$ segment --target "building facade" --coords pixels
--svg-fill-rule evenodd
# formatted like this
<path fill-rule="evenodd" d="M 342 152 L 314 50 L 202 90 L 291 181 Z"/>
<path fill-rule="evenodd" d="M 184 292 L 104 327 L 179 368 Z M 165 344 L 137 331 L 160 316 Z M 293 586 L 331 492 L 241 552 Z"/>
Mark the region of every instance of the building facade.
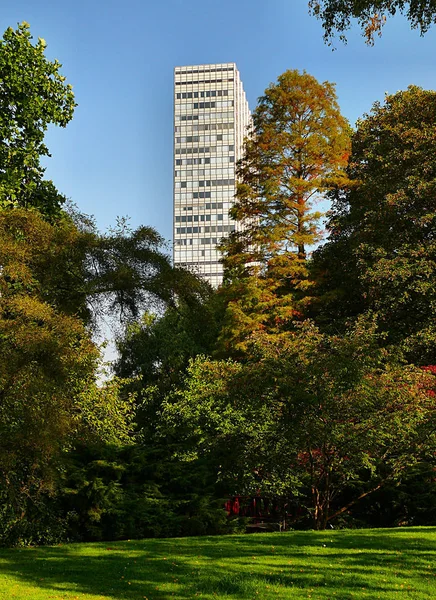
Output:
<path fill-rule="evenodd" d="M 220 254 L 216 247 L 220 240 L 235 229 L 235 222 L 229 218 L 228 212 L 233 203 L 235 192 L 235 165 L 241 156 L 243 140 L 251 119 L 249 108 L 237 68 L 234 63 L 226 63 L 179 67 L 175 67 L 174 104 L 174 264 L 184 266 L 198 273 L 216 287 L 222 282 L 223 268 L 219 261 Z"/>

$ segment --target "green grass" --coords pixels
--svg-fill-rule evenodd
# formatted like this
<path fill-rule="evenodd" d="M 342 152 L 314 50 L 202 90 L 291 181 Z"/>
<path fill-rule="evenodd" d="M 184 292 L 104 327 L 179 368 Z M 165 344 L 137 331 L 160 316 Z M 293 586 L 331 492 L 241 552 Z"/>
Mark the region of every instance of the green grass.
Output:
<path fill-rule="evenodd" d="M 322 599 L 426 599 L 436 599 L 436 528 L 409 528 L 405 529 L 316 532 L 299 532 L 194 538 L 130 541 L 111 543 L 76 544 L 53 547 L 0 550 L 0 599 L 58 600 L 63 599 L 97 600 L 124 599 L 128 600 L 203 599 Z"/>

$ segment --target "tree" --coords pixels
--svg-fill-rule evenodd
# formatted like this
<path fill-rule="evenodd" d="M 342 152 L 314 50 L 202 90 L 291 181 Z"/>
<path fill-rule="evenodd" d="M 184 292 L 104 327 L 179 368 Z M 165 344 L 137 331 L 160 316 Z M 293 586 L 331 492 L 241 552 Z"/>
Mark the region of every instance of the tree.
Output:
<path fill-rule="evenodd" d="M 328 223 L 329 241 L 314 256 L 314 265 L 318 272 L 320 303 L 314 310 L 320 324 L 337 329 L 364 313 L 373 315 L 386 338 L 384 343 L 401 348 L 411 362 L 421 365 L 435 364 L 436 331 L 434 321 L 436 306 L 436 221 L 435 178 L 436 174 L 435 145 L 436 92 L 410 87 L 405 91 L 386 96 L 384 104 L 375 103 L 371 113 L 360 120 L 353 136 L 349 175 L 354 184 L 335 193 Z"/>
<path fill-rule="evenodd" d="M 57 191 L 52 182 L 43 180 L 44 169 L 40 162 L 41 156 L 50 156 L 48 149 L 44 143 L 44 136 L 49 124 L 65 127 L 72 117 L 75 105 L 71 84 L 65 84 L 65 77 L 60 74 L 61 64 L 57 61 L 48 61 L 44 54 L 47 42 L 39 38 L 37 45 L 33 45 L 28 23 L 21 23 L 16 30 L 8 27 L 0 44 L 0 207 L 37 207 L 47 218 L 52 219 L 58 214 L 64 199 Z"/>
<path fill-rule="evenodd" d="M 257 495 L 281 500 L 295 509 L 289 511 L 295 522 L 310 519 L 311 525 L 323 530 L 330 521 L 345 513 L 360 500 L 391 483 L 399 483 L 409 468 L 422 460 L 433 460 L 435 437 L 435 408 L 433 395 L 428 392 L 434 388 L 434 377 L 418 369 L 406 366 L 379 349 L 373 329 L 362 322 L 348 336 L 324 336 L 311 324 L 305 323 L 299 332 L 278 339 L 264 334 L 254 336 L 250 358 L 243 364 L 230 361 L 211 361 L 200 357 L 193 362 L 184 388 L 168 396 L 161 410 L 161 431 L 178 431 L 186 440 L 186 460 L 208 456 L 218 478 L 226 483 L 229 495 Z"/>
<path fill-rule="evenodd" d="M 219 331 L 222 309 L 219 297 L 212 288 L 204 286 L 205 291 L 194 300 L 187 300 L 184 296 L 180 297 L 175 305 L 169 305 L 161 316 L 148 312 L 144 313 L 140 320 L 128 324 L 124 333 L 116 339 L 119 357 L 114 366 L 116 373 L 123 378 L 131 378 L 140 377 L 139 387 L 157 386 L 164 391 L 168 391 L 172 386 L 180 383 L 185 374 L 190 359 L 200 354 L 209 354 L 213 351 Z"/>
<path fill-rule="evenodd" d="M 327 82 L 321 84 L 312 76 L 295 70 L 286 72 L 266 90 L 253 114 L 253 132 L 244 144 L 244 156 L 237 168 L 238 184 L 235 204 L 230 213 L 240 226 L 223 243 L 225 275 L 224 296 L 228 299 L 227 322 L 222 338 L 225 346 L 233 345 L 237 349 L 243 350 L 245 336 L 254 329 L 266 328 L 273 331 L 301 312 L 300 300 L 305 297 L 310 286 L 307 269 L 307 248 L 322 239 L 319 221 L 321 214 L 313 211 L 313 202 L 327 190 L 343 180 L 349 149 L 348 124 L 339 111 L 333 85 Z"/>
<path fill-rule="evenodd" d="M 71 86 L 60 72 L 61 64 L 56 60 L 52 62 L 45 57 L 46 42 L 41 39 L 33 46 L 28 23 L 21 23 L 16 30 L 8 27 L 0 43 L 0 208 L 35 208 L 51 223 L 58 221 L 58 233 L 50 232 L 52 248 L 33 257 L 39 283 L 45 290 L 45 299 L 67 314 L 77 314 L 88 323 L 104 308 L 106 312 L 113 311 L 126 318 L 135 317 L 152 302 L 173 305 L 177 296 L 187 297 L 198 293 L 198 283 L 194 283 L 195 278 L 182 269 L 171 267 L 171 262 L 164 250 L 164 240 L 153 228 L 144 226 L 131 231 L 125 219 L 121 219 L 117 226 L 103 235 L 98 232 L 93 220 L 72 209 L 60 210 L 65 200 L 52 183 L 43 179 L 44 172 L 40 157 L 50 156 L 43 137 L 49 125 L 65 127 L 72 118 L 76 106 Z"/>
<path fill-rule="evenodd" d="M 92 310 L 88 303 L 107 303 L 109 315 L 116 310 L 135 315 L 145 302 L 149 307 L 153 302 L 180 310 L 181 305 L 190 307 L 190 324 L 198 327 L 202 296 L 207 286 L 187 272 L 172 268 L 166 255 L 160 251 L 161 238 L 153 229 L 144 227 L 131 233 L 123 226 L 102 237 L 91 224 L 62 212 L 54 223 L 50 223 L 35 209 L 0 210 L 0 495 L 1 499 L 0 522 L 3 533 L 0 543 L 56 541 L 65 535 L 66 517 L 56 500 L 60 483 L 60 471 L 65 470 L 66 454 L 77 446 L 90 444 L 103 452 L 105 443 L 118 445 L 129 443 L 132 426 L 133 403 L 129 391 L 135 387 L 124 380 L 121 393 L 118 379 L 110 380 L 104 385 L 98 383 L 99 353 L 90 336 L 89 320 Z M 211 327 L 204 309 L 203 321 L 205 340 Z M 177 349 L 172 349 L 172 357 L 178 357 Z"/>
<path fill-rule="evenodd" d="M 11 271 L 10 281 L 22 276 L 27 281 L 14 284 L 26 286 L 27 292 L 37 291 L 44 300 L 65 314 L 78 316 L 88 325 L 95 325 L 98 316 L 120 317 L 123 321 L 137 317 L 140 311 L 154 306 L 157 311 L 166 306 L 175 306 L 178 298 L 184 298 L 186 303 L 193 302 L 202 294 L 202 283 L 192 274 L 179 268 L 173 268 L 165 249 L 163 239 L 153 228 L 144 226 L 132 231 L 124 220 L 107 233 L 100 234 L 92 220 L 75 211 L 71 213 L 61 211 L 54 223 L 45 221 L 39 211 L 18 208 L 13 211 L 8 210 L 0 211 L 0 232 L 3 244 L 0 248 L 0 260 L 4 270 Z"/>
<path fill-rule="evenodd" d="M 373 45 L 376 33 L 381 37 L 382 29 L 388 17 L 393 16 L 398 12 L 405 15 L 410 22 L 412 27 L 420 30 L 421 35 L 424 35 L 436 20 L 436 3 L 432 0 L 309 0 L 310 12 L 322 21 L 324 32 L 324 39 L 330 43 L 335 32 L 339 32 L 341 40 L 346 41 L 344 32 L 350 28 L 351 19 L 357 19 L 366 39 L 368 44 Z"/>
<path fill-rule="evenodd" d="M 102 235 L 90 230 L 95 242 L 88 246 L 85 262 L 86 272 L 85 278 L 87 297 L 96 312 L 104 299 L 108 302 L 108 310 L 113 313 L 120 312 L 122 317 L 137 318 L 142 311 L 149 310 L 154 306 L 156 312 L 160 312 L 166 307 L 176 307 L 181 301 L 192 307 L 200 304 L 202 299 L 210 293 L 210 286 L 200 278 L 184 268 L 171 265 L 171 259 L 166 252 L 165 242 L 160 234 L 151 227 L 141 226 L 135 230 L 130 229 L 125 220 L 121 219 L 117 227 Z"/>
<path fill-rule="evenodd" d="M 51 525 L 46 509 L 47 498 L 55 493 L 64 454 L 79 441 L 96 440 L 112 443 L 127 443 L 131 432 L 132 402 L 130 398 L 121 397 L 117 380 L 98 386 L 99 352 L 82 321 L 76 316 L 63 313 L 50 296 L 46 282 L 41 282 L 39 276 L 47 277 L 44 267 L 50 261 L 56 263 L 59 247 L 70 242 L 71 229 L 49 224 L 35 209 L 0 210 L 0 502 L 1 543 L 41 539 L 48 540 L 56 528 L 54 515 Z"/>
<path fill-rule="evenodd" d="M 125 219 L 120 219 L 116 227 L 102 234 L 97 229 L 93 221 L 74 211 L 72 220 L 66 216 L 65 225 L 72 233 L 69 244 L 62 243 L 56 246 L 58 263 L 57 269 L 63 264 L 62 275 L 57 275 L 53 267 L 47 273 L 46 281 L 62 310 L 79 314 L 88 324 L 95 323 L 98 316 L 118 317 L 122 320 L 127 320 L 138 316 L 141 311 L 153 304 L 160 306 L 173 303 L 177 294 L 179 284 L 183 277 L 181 270 L 172 268 L 169 256 L 165 253 L 164 240 L 153 227 L 141 226 L 132 231 Z"/>

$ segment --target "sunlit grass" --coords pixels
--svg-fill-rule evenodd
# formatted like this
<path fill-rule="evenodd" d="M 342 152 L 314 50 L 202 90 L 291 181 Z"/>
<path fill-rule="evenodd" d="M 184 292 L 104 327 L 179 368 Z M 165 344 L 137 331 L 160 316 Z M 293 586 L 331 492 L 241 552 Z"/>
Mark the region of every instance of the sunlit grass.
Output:
<path fill-rule="evenodd" d="M 375 599 L 407 598 L 415 600 L 436 598 L 436 528 L 407 528 L 403 529 L 318 532 L 298 532 L 234 536 L 133 541 L 91 544 L 77 544 L 54 547 L 0 550 L 0 599 L 40 600 L 59 599 L 101 600 L 105 599 L 150 600 L 174 599 L 178 600 L 223 598 L 230 599 L 348 599 L 362 598 Z"/>

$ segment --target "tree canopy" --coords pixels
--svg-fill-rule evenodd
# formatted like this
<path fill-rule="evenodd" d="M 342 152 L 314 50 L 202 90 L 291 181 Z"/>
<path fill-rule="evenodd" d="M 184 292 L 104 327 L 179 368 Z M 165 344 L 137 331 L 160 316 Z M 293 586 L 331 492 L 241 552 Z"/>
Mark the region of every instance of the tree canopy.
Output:
<path fill-rule="evenodd" d="M 32 535 L 24 533 L 38 517 L 36 507 L 44 504 L 44 499 L 55 493 L 64 454 L 80 440 L 128 443 L 131 430 L 132 404 L 130 398 L 121 396 L 116 382 L 100 386 L 98 382 L 99 352 L 82 320 L 76 315 L 63 312 L 62 291 L 55 287 L 63 280 L 56 269 L 66 265 L 58 256 L 60 248 L 71 242 L 71 227 L 48 224 L 36 210 L 18 208 L 0 210 L 0 371 L 0 495 L 2 507 L 0 511 L 0 542 L 12 542 L 25 535 L 30 542 Z"/>
<path fill-rule="evenodd" d="M 218 292 L 189 271 L 172 266 L 163 238 L 151 227 L 130 228 L 125 218 L 102 235 L 92 219 L 69 206 L 44 174 L 39 160 L 48 155 L 43 136 L 49 124 L 65 126 L 74 114 L 74 97 L 59 70 L 61 64 L 45 59 L 43 39 L 34 46 L 27 23 L 14 30 L 9 28 L 0 42 L 0 443 L 0 543 L 52 543 L 67 539 L 110 539 L 133 536 L 202 534 L 228 531 L 238 526 L 224 514 L 224 497 L 246 495 L 271 501 L 296 526 L 323 528 L 335 518 L 351 524 L 349 512 L 363 499 L 358 518 L 367 524 L 395 525 L 395 515 L 428 524 L 434 517 L 436 327 L 433 320 L 436 309 L 436 94 L 416 87 L 388 96 L 359 121 L 353 133 L 340 113 L 333 84 L 319 82 L 305 72 L 287 71 L 265 90 L 253 115 L 253 128 L 237 168 L 237 198 L 231 213 L 237 229 L 222 245 L 226 280 Z M 120 319 L 126 327 L 117 340 L 120 357 L 112 366 L 119 377 L 101 377 L 100 352 L 92 337 L 98 316 Z M 331 198 L 327 244 L 311 252 L 322 236 L 317 199 Z M 401 510 L 377 509 L 376 501 L 390 496 Z M 391 12 L 407 7 L 405 2 L 372 3 Z M 318 14 L 334 5 L 343 12 L 350 3 L 318 2 Z M 416 502 L 415 491 L 426 488 L 426 500 Z M 368 2 L 357 7 L 365 16 Z"/>
<path fill-rule="evenodd" d="M 228 494 L 253 495 L 281 499 L 283 505 L 288 504 L 294 521 L 308 520 L 317 528 L 324 528 L 329 521 L 347 510 L 357 501 L 390 482 L 398 482 L 410 466 L 425 458 L 431 458 L 434 441 L 433 376 L 413 367 L 406 367 L 379 349 L 372 327 L 362 322 L 346 336 L 326 336 L 307 322 L 299 332 L 279 339 L 262 334 L 253 336 L 249 356 L 243 364 L 233 361 L 212 361 L 200 357 L 192 363 L 185 389 L 169 394 L 160 411 L 161 418 L 158 429 L 168 435 L 175 431 L 185 436 L 185 460 L 192 460 L 194 456 L 209 456 L 218 476 L 227 486 Z"/>
<path fill-rule="evenodd" d="M 340 35 L 341 40 L 346 41 L 345 31 L 350 28 L 352 19 L 357 19 L 368 44 L 373 44 L 375 35 L 381 35 L 383 26 L 388 18 L 394 16 L 397 12 L 405 15 L 410 22 L 412 27 L 420 30 L 421 35 L 425 34 L 436 20 L 436 2 L 432 0 L 309 0 L 309 6 L 311 13 L 321 20 L 324 30 L 324 38 L 329 44 L 337 31 Z"/>
<path fill-rule="evenodd" d="M 93 220 L 76 213 L 60 212 L 55 223 L 48 223 L 37 209 L 16 209 L 0 211 L 0 231 L 1 235 L 0 254 L 3 266 L 3 273 L 10 285 L 29 294 L 38 293 L 43 300 L 65 314 L 78 316 L 88 325 L 94 324 L 99 316 L 106 315 L 127 320 L 138 315 L 141 311 L 154 305 L 157 309 L 167 305 L 174 305 L 179 294 L 189 299 L 199 293 L 202 285 L 194 276 L 180 269 L 174 269 L 165 251 L 163 238 L 152 228 L 143 226 L 132 231 L 123 220 L 119 225 L 104 235 L 97 231 Z"/>
<path fill-rule="evenodd" d="M 362 313 L 370 313 L 376 318 L 380 330 L 385 333 L 387 343 L 402 348 L 409 360 L 416 364 L 432 364 L 436 361 L 434 316 L 436 308 L 436 259 L 435 146 L 436 92 L 410 87 L 405 91 L 387 96 L 383 104 L 376 102 L 371 113 L 359 121 L 353 137 L 349 174 L 354 186 L 335 192 L 327 226 L 330 233 L 328 243 L 315 253 L 315 266 L 318 270 L 318 282 L 322 291 L 321 322 L 333 324 L 335 328 Z"/>
<path fill-rule="evenodd" d="M 293 70 L 280 75 L 276 84 L 271 84 L 266 90 L 253 114 L 253 130 L 244 145 L 244 155 L 237 168 L 239 180 L 234 207 L 229 212 L 240 226 L 222 244 L 225 273 L 224 295 L 228 298 L 227 323 L 223 336 L 237 348 L 253 330 L 266 327 L 272 330 L 292 319 L 302 309 L 297 302 L 306 295 L 309 285 L 307 267 L 307 249 L 321 239 L 320 214 L 313 206 L 322 194 L 342 181 L 349 151 L 349 134 L 347 121 L 340 114 L 333 85 L 327 82 L 320 83 L 311 75 Z"/>
<path fill-rule="evenodd" d="M 45 56 L 46 42 L 42 38 L 33 46 L 29 25 L 23 21 L 16 30 L 8 27 L 0 43 L 0 72 L 1 76 L 0 95 L 0 207 L 18 206 L 25 207 L 36 207 L 48 218 L 53 218 L 59 211 L 64 199 L 51 182 L 43 179 L 44 169 L 41 165 L 41 157 L 51 155 L 43 140 L 49 124 L 65 127 L 72 118 L 75 106 L 74 96 L 71 85 L 66 83 L 66 79 L 60 72 L 61 65 L 57 60 L 49 61 Z"/>

